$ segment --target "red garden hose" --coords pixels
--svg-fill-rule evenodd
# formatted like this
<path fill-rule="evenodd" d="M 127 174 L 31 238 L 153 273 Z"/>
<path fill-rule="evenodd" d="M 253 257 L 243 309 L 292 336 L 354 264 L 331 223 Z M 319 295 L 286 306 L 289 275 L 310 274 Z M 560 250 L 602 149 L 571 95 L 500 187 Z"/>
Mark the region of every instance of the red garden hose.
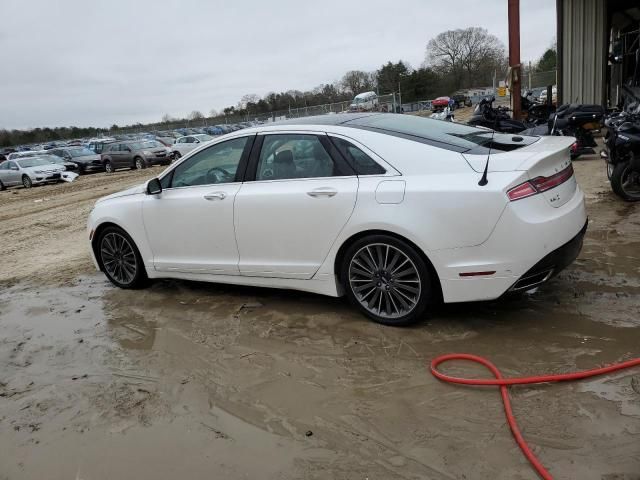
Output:
<path fill-rule="evenodd" d="M 430 367 L 432 375 L 444 382 L 467 385 L 482 386 L 499 386 L 504 406 L 506 418 L 516 442 L 528 460 L 541 477 L 546 480 L 552 480 L 552 476 L 545 468 L 531 450 L 524 439 L 517 425 L 512 409 L 507 387 L 511 385 L 518 385 L 576 380 L 600 375 L 640 365 L 640 358 L 634 359 L 600 368 L 565 374 L 509 378 L 504 378 L 498 368 L 488 360 L 480 356 L 469 354 L 446 354 L 433 359 Z M 495 379 L 471 379 L 449 376 L 437 371 L 438 365 L 451 360 L 464 360 L 478 363 L 486 367 L 494 375 Z"/>

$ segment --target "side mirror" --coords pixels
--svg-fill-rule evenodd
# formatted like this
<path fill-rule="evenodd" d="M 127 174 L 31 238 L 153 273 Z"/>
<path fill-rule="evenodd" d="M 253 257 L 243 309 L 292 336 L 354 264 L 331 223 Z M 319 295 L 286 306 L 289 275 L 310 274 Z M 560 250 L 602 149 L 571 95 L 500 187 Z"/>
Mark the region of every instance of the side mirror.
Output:
<path fill-rule="evenodd" d="M 17 166 L 14 166 L 10 167 L 11 170 L 18 171 L 19 169 Z"/>
<path fill-rule="evenodd" d="M 162 187 L 159 179 L 158 178 L 154 178 L 148 182 L 147 185 L 146 193 L 149 195 L 156 195 L 161 193 L 162 191 Z"/>
<path fill-rule="evenodd" d="M 197 138 L 196 140 L 195 138 L 194 143 L 200 143 L 200 142 Z"/>

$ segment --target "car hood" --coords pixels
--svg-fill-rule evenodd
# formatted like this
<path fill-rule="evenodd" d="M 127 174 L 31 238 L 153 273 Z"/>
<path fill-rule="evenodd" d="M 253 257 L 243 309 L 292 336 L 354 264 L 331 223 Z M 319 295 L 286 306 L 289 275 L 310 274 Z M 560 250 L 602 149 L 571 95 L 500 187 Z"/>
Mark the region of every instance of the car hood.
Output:
<path fill-rule="evenodd" d="M 52 173 L 64 171 L 65 169 L 64 165 L 54 164 L 48 165 L 43 165 L 31 167 L 22 167 L 22 170 L 31 173 L 35 173 L 36 171 L 43 172 L 50 172 Z"/>
<path fill-rule="evenodd" d="M 98 199 L 95 203 L 98 203 L 117 198 L 144 193 L 146 188 L 146 182 L 144 183 L 127 189 Z"/>

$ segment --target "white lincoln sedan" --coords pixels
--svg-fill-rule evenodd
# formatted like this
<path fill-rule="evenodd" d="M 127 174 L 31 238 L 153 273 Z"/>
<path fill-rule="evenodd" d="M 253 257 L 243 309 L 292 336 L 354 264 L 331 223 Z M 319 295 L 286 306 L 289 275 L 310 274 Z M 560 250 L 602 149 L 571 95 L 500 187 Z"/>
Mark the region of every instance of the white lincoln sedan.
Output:
<path fill-rule="evenodd" d="M 495 299 L 509 292 L 531 290 L 552 277 L 578 257 L 587 223 L 583 194 L 576 182 L 568 154 L 573 138 L 506 135 L 464 125 L 406 115 L 375 113 L 358 113 L 313 117 L 238 131 L 199 147 L 144 184 L 98 200 L 88 220 L 88 233 L 95 263 L 117 287 L 140 288 L 151 278 L 172 278 L 301 290 L 332 296 L 346 295 L 366 316 L 381 324 L 404 325 L 422 318 L 434 301 L 461 302 Z"/>

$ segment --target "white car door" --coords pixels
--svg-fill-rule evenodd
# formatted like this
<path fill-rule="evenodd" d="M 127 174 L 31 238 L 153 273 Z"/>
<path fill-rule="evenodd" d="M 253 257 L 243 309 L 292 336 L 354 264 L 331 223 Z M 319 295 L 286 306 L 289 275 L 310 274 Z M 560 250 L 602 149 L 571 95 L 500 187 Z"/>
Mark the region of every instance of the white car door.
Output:
<path fill-rule="evenodd" d="M 160 194 L 146 196 L 143 205 L 143 220 L 153 255 L 155 270 L 162 271 L 238 275 L 238 252 L 234 228 L 234 201 L 241 184 L 238 176 L 243 169 L 238 166 L 248 155 L 254 136 L 244 136 L 213 145 L 176 165 L 160 179 L 164 189 Z"/>
<path fill-rule="evenodd" d="M 176 143 L 174 145 L 174 150 L 177 150 L 180 154 L 182 156 L 189 152 L 192 148 L 189 148 L 188 139 L 188 137 L 182 137 L 177 139 Z"/>
<path fill-rule="evenodd" d="M 287 278 L 310 279 L 322 264 L 335 240 L 347 222 L 355 206 L 358 186 L 358 178 L 339 156 L 328 154 L 331 149 L 325 134 L 278 133 L 258 136 L 245 181 L 236 197 L 235 208 L 235 224 L 240 258 L 239 267 L 241 275 Z"/>

